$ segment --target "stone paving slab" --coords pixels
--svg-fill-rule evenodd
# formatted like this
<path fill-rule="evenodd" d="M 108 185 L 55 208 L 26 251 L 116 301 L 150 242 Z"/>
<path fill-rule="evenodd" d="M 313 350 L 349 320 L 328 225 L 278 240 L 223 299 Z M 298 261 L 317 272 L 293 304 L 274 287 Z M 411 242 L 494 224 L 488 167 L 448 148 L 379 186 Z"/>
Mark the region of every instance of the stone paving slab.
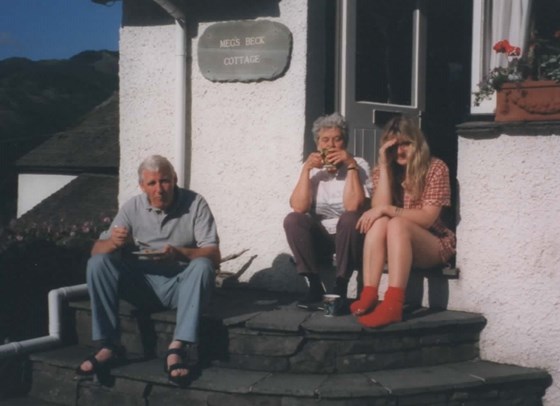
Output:
<path fill-rule="evenodd" d="M 279 331 L 291 333 L 298 333 L 300 330 L 303 322 L 310 317 L 310 313 L 294 306 L 293 308 L 285 308 L 261 313 L 246 322 L 246 327 L 251 329 L 271 331 Z"/>
<path fill-rule="evenodd" d="M 279 372 L 288 371 L 290 368 L 290 360 L 286 357 L 273 357 L 254 355 L 231 354 L 225 359 L 215 360 L 210 363 L 213 365 L 219 367 L 242 370 L 264 371 L 273 372 Z"/>
<path fill-rule="evenodd" d="M 56 406 L 57 404 L 29 397 L 21 397 L 23 398 L 0 399 L 0 405 L 5 406 Z"/>
<path fill-rule="evenodd" d="M 480 314 L 457 311 L 421 308 L 408 314 L 403 315 L 403 321 L 378 328 L 364 328 L 363 330 L 368 334 L 374 334 L 393 333 L 413 330 L 460 325 L 477 325 L 481 331 L 486 323 L 486 319 Z"/>
<path fill-rule="evenodd" d="M 30 356 L 33 361 L 38 361 L 48 363 L 46 364 L 62 367 L 69 367 L 73 366 L 76 367 L 85 358 L 92 353 L 92 349 L 82 346 L 70 346 L 66 347 L 63 347 L 48 351 L 35 353 Z"/>
<path fill-rule="evenodd" d="M 210 368 L 203 370 L 202 376 L 191 384 L 190 388 L 197 389 L 233 393 L 247 393 L 252 392 L 255 385 L 264 380 L 271 374 L 269 372 L 249 371 L 244 371 L 221 368 Z"/>
<path fill-rule="evenodd" d="M 471 362 L 448 364 L 448 368 L 470 375 L 474 378 L 490 384 L 502 383 L 521 380 L 536 379 L 541 379 L 545 380 L 551 376 L 544 370 L 536 368 L 528 368 L 515 365 L 503 364 L 486 361 L 477 361 Z"/>
<path fill-rule="evenodd" d="M 242 318 L 245 316 L 276 310 L 285 306 L 289 306 L 296 302 L 297 296 L 292 293 L 274 292 L 264 290 L 250 289 L 216 289 L 210 304 L 204 313 L 204 317 L 212 318 L 222 320 L 229 320 L 231 326 L 231 320 Z"/>
<path fill-rule="evenodd" d="M 248 321 L 261 314 L 261 312 L 248 312 L 242 314 L 229 317 L 224 317 L 222 321 L 224 325 L 228 327 L 232 326 L 243 325 Z"/>
<path fill-rule="evenodd" d="M 389 394 L 386 389 L 376 383 L 365 375 L 363 374 L 346 374 L 340 375 L 332 374 L 318 387 L 317 391 L 321 399 L 332 398 L 344 398 L 346 399 L 372 397 L 381 397 L 386 396 Z"/>
<path fill-rule="evenodd" d="M 271 373 L 265 372 L 237 370 L 222 368 L 210 367 L 203 369 L 198 377 L 190 384 L 189 389 L 195 389 L 213 391 L 218 391 L 232 393 L 249 393 L 253 385 L 267 377 Z M 113 370 L 113 374 L 117 377 L 143 381 L 163 385 L 171 385 L 168 381 L 166 374 L 163 371 L 163 359 L 156 359 L 134 364 L 130 364 Z"/>
<path fill-rule="evenodd" d="M 230 354 L 260 355 L 275 356 L 290 356 L 295 354 L 303 343 L 303 337 L 295 336 L 259 336 L 237 335 L 232 334 L 229 338 L 229 344 L 228 349 Z"/>
<path fill-rule="evenodd" d="M 67 346 L 48 351 L 35 353 L 30 356 L 32 361 L 36 361 L 43 362 L 47 364 L 59 367 L 75 369 L 84 359 L 95 352 L 95 350 L 85 346 L 73 345 L 71 346 Z M 143 361 L 142 357 L 136 354 L 127 354 L 127 360 L 133 363 Z"/>
<path fill-rule="evenodd" d="M 252 392 L 258 394 L 280 395 L 285 396 L 310 397 L 318 397 L 317 389 L 327 380 L 328 375 L 310 374 L 293 374 L 277 373 L 270 375 L 263 380 L 255 384 Z"/>
<path fill-rule="evenodd" d="M 412 328 L 430 328 L 435 326 L 444 327 L 452 325 L 460 325 L 477 323 L 481 325 L 481 330 L 486 324 L 486 320 L 483 316 L 479 314 L 460 311 L 436 310 L 422 308 L 413 312 L 409 315 L 405 317 L 405 323 L 409 324 Z"/>
<path fill-rule="evenodd" d="M 301 324 L 302 328 L 311 332 L 324 333 L 360 333 L 363 329 L 361 325 L 358 322 L 355 316 L 349 315 L 331 317 L 325 316 L 323 312 L 312 312 L 308 318 Z"/>
<path fill-rule="evenodd" d="M 383 387 L 390 393 L 394 395 L 410 395 L 419 393 L 445 391 L 476 386 L 481 384 L 481 381 L 463 372 L 439 365 L 432 367 L 422 367 L 402 369 L 377 371 L 364 374 Z"/>

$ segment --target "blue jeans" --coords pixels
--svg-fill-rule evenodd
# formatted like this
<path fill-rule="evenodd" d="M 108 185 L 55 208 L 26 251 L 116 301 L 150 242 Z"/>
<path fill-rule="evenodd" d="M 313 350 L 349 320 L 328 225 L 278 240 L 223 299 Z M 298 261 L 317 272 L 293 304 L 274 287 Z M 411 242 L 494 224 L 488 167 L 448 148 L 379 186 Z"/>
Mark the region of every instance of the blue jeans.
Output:
<path fill-rule="evenodd" d="M 120 338 L 120 332 L 118 312 L 119 299 L 123 298 L 139 307 L 177 309 L 176 327 L 174 333 L 174 340 L 197 343 L 199 320 L 201 309 L 209 302 L 214 285 L 215 271 L 209 258 L 196 258 L 186 265 L 173 264 L 167 265 L 154 261 L 128 260 L 123 258 L 118 254 L 96 254 L 90 258 L 87 265 L 87 281 L 92 307 L 92 340 L 104 340 L 117 343 Z"/>

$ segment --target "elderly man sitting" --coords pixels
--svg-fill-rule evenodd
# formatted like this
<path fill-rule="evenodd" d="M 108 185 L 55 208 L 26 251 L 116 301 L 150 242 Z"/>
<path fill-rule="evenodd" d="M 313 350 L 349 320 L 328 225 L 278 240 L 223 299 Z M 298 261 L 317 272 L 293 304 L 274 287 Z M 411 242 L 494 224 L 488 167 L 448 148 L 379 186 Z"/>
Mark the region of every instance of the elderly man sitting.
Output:
<path fill-rule="evenodd" d="M 170 162 L 162 156 L 154 155 L 146 158 L 138 168 L 139 184 L 143 193 L 128 200 L 119 211 L 113 221 L 110 230 L 104 232 L 93 245 L 92 254 L 87 266 L 87 281 L 92 307 L 92 338 L 100 342 L 100 349 L 81 363 L 75 372 L 79 376 L 91 376 L 118 364 L 124 358 L 124 350 L 120 343 L 120 335 L 118 311 L 119 296 L 140 307 L 154 303 L 164 308 L 177 309 L 176 328 L 164 361 L 164 369 L 171 383 L 181 385 L 186 382 L 197 362 L 196 349 L 200 311 L 209 300 L 214 284 L 215 271 L 220 261 L 219 239 L 213 215 L 205 199 L 195 192 L 178 187 L 176 173 Z M 136 257 L 126 250 L 134 244 L 141 248 Z"/>

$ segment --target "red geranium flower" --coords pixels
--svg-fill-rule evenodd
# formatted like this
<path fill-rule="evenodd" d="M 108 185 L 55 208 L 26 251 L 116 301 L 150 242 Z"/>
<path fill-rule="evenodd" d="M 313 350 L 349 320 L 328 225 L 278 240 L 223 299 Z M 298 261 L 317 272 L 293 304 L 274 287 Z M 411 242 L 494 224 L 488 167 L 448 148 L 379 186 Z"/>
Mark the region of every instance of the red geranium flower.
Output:
<path fill-rule="evenodd" d="M 508 40 L 501 40 L 496 43 L 493 47 L 494 51 L 498 53 L 504 53 L 508 55 L 509 56 L 518 56 L 521 54 L 521 50 L 519 47 L 513 46 L 510 44 Z"/>
<path fill-rule="evenodd" d="M 493 49 L 496 53 L 503 53 L 507 58 L 507 65 L 502 61 L 501 65 L 492 68 L 482 79 L 478 86 L 478 91 L 474 92 L 474 105 L 480 105 L 481 100 L 491 97 L 498 89 L 499 91 L 504 83 L 520 82 L 530 78 L 534 80 L 553 80 L 560 83 L 560 30 L 557 30 L 551 38 L 542 38 L 538 37 L 536 32 L 532 33 L 530 42 L 527 47 L 526 54 L 521 57 L 521 48 L 511 45 L 507 39 L 499 41 L 494 44 Z"/>

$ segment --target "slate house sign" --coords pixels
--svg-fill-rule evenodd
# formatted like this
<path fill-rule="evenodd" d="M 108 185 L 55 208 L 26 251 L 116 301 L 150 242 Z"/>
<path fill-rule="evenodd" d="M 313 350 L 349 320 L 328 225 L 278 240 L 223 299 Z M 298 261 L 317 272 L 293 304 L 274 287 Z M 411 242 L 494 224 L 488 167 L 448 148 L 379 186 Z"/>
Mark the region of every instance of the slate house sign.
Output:
<path fill-rule="evenodd" d="M 266 20 L 257 21 L 242 21 L 218 23 L 208 27 L 200 38 L 198 45 L 198 55 L 199 67 L 204 77 L 212 81 L 237 81 L 246 82 L 262 80 L 272 80 L 282 75 L 288 67 L 292 45 L 292 36 L 287 27 L 282 24 Z"/>

